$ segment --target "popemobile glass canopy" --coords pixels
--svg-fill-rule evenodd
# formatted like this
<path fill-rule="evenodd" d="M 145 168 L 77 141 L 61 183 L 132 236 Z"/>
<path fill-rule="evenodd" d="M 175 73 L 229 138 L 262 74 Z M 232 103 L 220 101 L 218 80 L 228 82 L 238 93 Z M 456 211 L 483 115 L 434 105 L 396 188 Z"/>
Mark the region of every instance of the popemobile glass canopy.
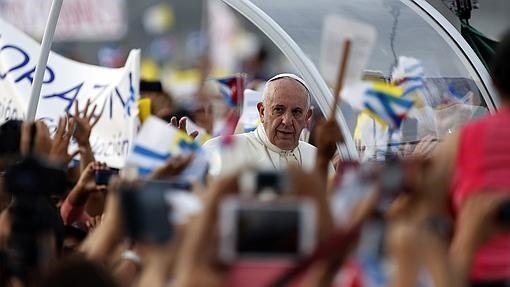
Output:
<path fill-rule="evenodd" d="M 329 114 L 332 98 L 332 93 L 319 71 L 322 29 L 325 17 L 332 14 L 373 25 L 377 32 L 376 43 L 366 67 L 365 76 L 371 78 L 389 79 L 393 68 L 399 56 L 414 57 L 422 62 L 425 76 L 424 80 L 427 98 L 425 106 L 414 110 L 408 119 L 404 121 L 398 134 L 389 140 L 387 129 L 371 119 L 362 116 L 343 101 L 336 117 L 344 132 L 345 144 L 340 148 L 343 159 L 357 160 L 376 159 L 385 154 L 389 147 L 393 150 L 414 145 L 419 140 L 428 135 L 440 139 L 453 132 L 466 121 L 489 112 L 494 112 L 498 104 L 498 99 L 490 80 L 487 70 L 459 33 L 443 16 L 424 0 L 316 0 L 312 1 L 280 0 L 222 0 L 245 17 L 270 38 L 289 60 L 309 85 L 315 102 L 323 114 Z"/>

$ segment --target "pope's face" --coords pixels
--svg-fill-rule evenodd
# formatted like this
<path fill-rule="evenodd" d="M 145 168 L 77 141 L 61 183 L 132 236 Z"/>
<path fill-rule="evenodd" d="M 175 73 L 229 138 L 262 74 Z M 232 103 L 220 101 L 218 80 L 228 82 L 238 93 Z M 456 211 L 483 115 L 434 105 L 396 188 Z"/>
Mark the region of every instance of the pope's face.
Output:
<path fill-rule="evenodd" d="M 292 79 L 283 78 L 271 82 L 266 90 L 263 103 L 259 103 L 257 107 L 259 111 L 260 118 L 266 133 L 271 143 L 284 150 L 291 150 L 297 147 L 302 129 L 306 126 L 307 121 L 312 114 L 306 89 L 298 82 Z"/>

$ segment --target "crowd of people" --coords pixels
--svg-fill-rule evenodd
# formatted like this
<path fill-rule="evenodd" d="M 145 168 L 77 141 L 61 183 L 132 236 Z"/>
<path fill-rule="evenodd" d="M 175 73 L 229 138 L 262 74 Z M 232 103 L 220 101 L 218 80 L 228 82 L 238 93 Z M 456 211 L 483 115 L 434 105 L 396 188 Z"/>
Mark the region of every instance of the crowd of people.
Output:
<path fill-rule="evenodd" d="M 174 156 L 146 177 L 134 177 L 129 170 L 117 170 L 95 160 L 89 137 L 99 118 L 94 116 L 96 107 L 87 102 L 83 109 L 61 118 L 53 136 L 43 121 L 10 120 L 0 125 L 0 286 L 373 286 L 506 286 L 510 280 L 510 238 L 506 230 L 510 225 L 510 162 L 508 158 L 510 87 L 510 36 L 507 32 L 495 55 L 491 73 L 502 103 L 497 113 L 466 124 L 461 130 L 437 142 L 427 138 L 412 153 L 386 155 L 385 161 L 350 162 L 340 159 L 336 144 L 343 143 L 343 135 L 333 115 L 313 125 L 313 145 L 300 139 L 303 129 L 309 126 L 313 113 L 311 92 L 306 82 L 294 74 L 279 74 L 266 81 L 261 102 L 257 106 L 261 122 L 254 131 L 213 138 L 201 145 L 211 165 L 204 181 L 181 182 L 174 179 L 192 162 L 195 155 Z M 179 109 L 158 82 L 141 81 L 141 97 L 151 99 L 151 114 L 196 137 L 198 133 L 186 131 L 186 117 L 209 133 L 214 134 L 214 119 L 218 114 L 203 88 L 192 105 Z M 78 150 L 70 154 L 68 149 L 71 139 L 77 143 Z M 68 165 L 78 154 L 79 165 Z"/>

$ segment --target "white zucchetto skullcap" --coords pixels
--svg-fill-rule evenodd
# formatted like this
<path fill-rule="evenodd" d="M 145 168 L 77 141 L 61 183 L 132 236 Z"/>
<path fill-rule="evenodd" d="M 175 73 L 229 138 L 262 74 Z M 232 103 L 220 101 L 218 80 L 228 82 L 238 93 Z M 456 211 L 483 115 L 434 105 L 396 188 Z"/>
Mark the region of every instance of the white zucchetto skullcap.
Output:
<path fill-rule="evenodd" d="M 282 73 L 274 76 L 266 82 L 263 93 L 263 99 L 265 96 L 266 90 L 269 84 L 270 83 L 276 80 L 284 78 L 289 78 L 294 80 L 300 83 L 306 90 L 310 99 L 311 98 L 311 94 L 310 90 L 308 86 L 303 79 L 296 75 L 291 73 Z"/>
<path fill-rule="evenodd" d="M 283 78 L 289 78 L 293 79 L 297 81 L 305 87 L 309 94 L 310 92 L 310 88 L 309 90 L 308 86 L 303 79 L 296 75 L 291 73 L 282 73 L 274 76 L 266 82 L 268 83 Z"/>

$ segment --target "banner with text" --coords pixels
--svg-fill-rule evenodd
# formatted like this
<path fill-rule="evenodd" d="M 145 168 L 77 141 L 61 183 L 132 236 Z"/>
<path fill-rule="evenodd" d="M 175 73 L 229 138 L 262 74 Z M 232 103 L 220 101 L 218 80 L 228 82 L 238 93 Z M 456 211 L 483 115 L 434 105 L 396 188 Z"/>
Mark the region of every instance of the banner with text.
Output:
<path fill-rule="evenodd" d="M 80 111 L 84 108 L 85 103 L 89 98 L 93 105 L 97 105 L 96 116 L 103 115 L 93 130 L 90 141 L 97 160 L 102 161 L 113 167 L 123 167 L 138 125 L 137 115 L 138 112 L 136 102 L 139 96 L 139 66 L 140 50 L 132 50 L 128 58 L 125 67 L 117 69 L 105 68 L 81 63 L 65 58 L 51 51 L 44 77 L 36 118 L 43 119 L 50 128 L 51 133 L 55 130 L 58 119 L 67 113 L 74 113 L 74 105 L 78 99 Z M 0 19 L 0 124 L 9 119 L 17 118 L 21 119 L 25 117 L 27 112 L 32 82 L 34 77 L 36 64 L 40 53 L 40 45 L 34 40 L 4 21 Z M 71 149 L 77 148 L 73 142 Z"/>

